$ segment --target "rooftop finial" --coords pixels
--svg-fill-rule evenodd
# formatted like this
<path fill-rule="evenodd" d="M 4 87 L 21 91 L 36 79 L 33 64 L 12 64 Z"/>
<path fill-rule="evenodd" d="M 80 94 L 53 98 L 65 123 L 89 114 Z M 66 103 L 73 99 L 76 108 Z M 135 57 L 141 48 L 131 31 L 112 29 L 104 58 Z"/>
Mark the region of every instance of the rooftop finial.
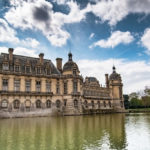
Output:
<path fill-rule="evenodd" d="M 72 54 L 73 53 L 69 52 L 68 57 L 69 61 L 72 61 Z"/>
<path fill-rule="evenodd" d="M 116 71 L 116 69 L 114 65 L 113 64 L 113 68 L 111 69 L 113 69 L 113 73 L 117 72 Z"/>

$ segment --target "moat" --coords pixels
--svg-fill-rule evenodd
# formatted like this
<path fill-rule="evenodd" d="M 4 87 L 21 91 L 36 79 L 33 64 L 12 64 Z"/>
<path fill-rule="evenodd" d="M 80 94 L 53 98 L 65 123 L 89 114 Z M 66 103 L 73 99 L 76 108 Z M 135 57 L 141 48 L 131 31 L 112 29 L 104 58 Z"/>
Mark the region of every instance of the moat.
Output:
<path fill-rule="evenodd" d="M 137 113 L 132 114 L 113 114 L 84 116 L 52 117 L 30 118 L 0 119 L 0 150 L 102 150 L 116 149 L 121 150 L 128 149 L 135 150 L 150 150 L 150 113 Z"/>

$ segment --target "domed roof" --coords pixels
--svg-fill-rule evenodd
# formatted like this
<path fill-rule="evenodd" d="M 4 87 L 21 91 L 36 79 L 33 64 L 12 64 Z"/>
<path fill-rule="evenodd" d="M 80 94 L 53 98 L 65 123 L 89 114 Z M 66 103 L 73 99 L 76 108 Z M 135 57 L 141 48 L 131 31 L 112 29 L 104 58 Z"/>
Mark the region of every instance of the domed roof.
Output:
<path fill-rule="evenodd" d="M 116 73 L 116 69 L 114 65 L 113 67 L 113 73 L 110 75 L 109 80 L 121 80 L 121 78 L 120 74 Z"/>
<path fill-rule="evenodd" d="M 69 53 L 68 56 L 68 62 L 65 63 L 63 67 L 63 71 L 73 71 L 71 70 L 76 69 L 78 72 L 79 70 L 77 65 L 74 61 L 73 63 L 72 57 L 72 53 Z"/>

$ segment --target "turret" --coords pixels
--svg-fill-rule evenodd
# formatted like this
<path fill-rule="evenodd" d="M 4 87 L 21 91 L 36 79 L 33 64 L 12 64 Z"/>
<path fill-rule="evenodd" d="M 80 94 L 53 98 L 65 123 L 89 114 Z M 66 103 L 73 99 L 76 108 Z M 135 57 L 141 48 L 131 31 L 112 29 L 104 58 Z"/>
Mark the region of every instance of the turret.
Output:
<path fill-rule="evenodd" d="M 116 69 L 114 65 L 112 69 L 113 69 L 113 72 L 112 73 L 109 77 L 109 86 L 111 90 L 111 97 L 113 98 L 114 102 L 115 105 L 116 103 L 116 107 L 123 107 L 123 95 L 122 88 L 123 86 L 120 74 L 119 75 L 116 71 Z"/>

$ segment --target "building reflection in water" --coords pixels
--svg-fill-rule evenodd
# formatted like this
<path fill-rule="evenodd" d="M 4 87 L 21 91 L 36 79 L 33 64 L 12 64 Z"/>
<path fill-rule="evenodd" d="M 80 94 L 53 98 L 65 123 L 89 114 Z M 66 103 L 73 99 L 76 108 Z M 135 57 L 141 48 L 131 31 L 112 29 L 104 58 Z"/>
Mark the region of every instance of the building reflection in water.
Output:
<path fill-rule="evenodd" d="M 98 150 L 99 149 L 123 149 L 126 147 L 125 122 L 125 114 L 110 114 L 112 115 L 78 116 L 61 117 L 41 118 L 30 118 L 22 119 L 24 118 L 16 119 L 0 120 L 0 142 L 1 150 L 47 150 L 75 150 L 94 149 Z"/>

